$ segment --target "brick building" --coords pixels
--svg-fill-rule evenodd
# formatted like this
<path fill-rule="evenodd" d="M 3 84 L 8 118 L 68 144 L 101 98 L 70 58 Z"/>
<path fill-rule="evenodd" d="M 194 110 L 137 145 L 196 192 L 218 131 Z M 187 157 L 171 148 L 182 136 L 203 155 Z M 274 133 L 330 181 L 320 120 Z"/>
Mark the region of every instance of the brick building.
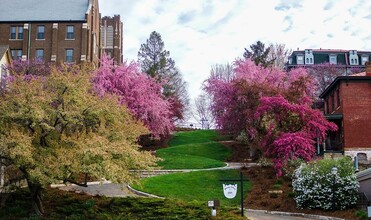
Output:
<path fill-rule="evenodd" d="M 73 63 L 80 63 L 84 61 L 91 62 L 97 64 L 100 56 L 100 18 L 98 0 L 2 0 L 0 10 L 0 45 L 9 45 L 10 50 L 13 60 L 18 59 L 23 59 L 23 60 L 36 58 L 43 59 L 48 62 L 55 62 L 60 63 L 64 62 Z"/>
<path fill-rule="evenodd" d="M 297 50 L 292 52 L 288 59 L 288 62 L 286 63 L 286 67 L 288 70 L 292 68 L 299 67 L 309 67 L 313 65 L 327 63 L 335 65 L 340 68 L 343 68 L 345 73 L 349 73 L 351 69 L 365 69 L 365 62 L 371 61 L 371 51 L 344 50 L 336 49 L 309 49 L 301 50 Z"/>
<path fill-rule="evenodd" d="M 123 24 L 120 19 L 120 15 L 114 15 L 114 17 L 110 17 L 106 16 L 102 18 L 101 27 L 101 52 L 106 54 L 111 58 L 113 58 L 115 63 L 119 66 L 123 61 L 122 49 L 123 41 Z"/>
<path fill-rule="evenodd" d="M 320 98 L 324 98 L 325 106 L 324 112 L 327 119 L 337 124 L 340 129 L 336 132 L 330 132 L 328 135 L 328 140 L 326 144 L 326 150 L 339 151 L 353 157 L 360 153 L 366 154 L 368 159 L 371 159 L 371 137 L 370 133 L 371 129 L 371 62 L 368 62 L 365 72 L 348 76 L 341 76 L 336 78 L 326 89 L 320 96 Z"/>

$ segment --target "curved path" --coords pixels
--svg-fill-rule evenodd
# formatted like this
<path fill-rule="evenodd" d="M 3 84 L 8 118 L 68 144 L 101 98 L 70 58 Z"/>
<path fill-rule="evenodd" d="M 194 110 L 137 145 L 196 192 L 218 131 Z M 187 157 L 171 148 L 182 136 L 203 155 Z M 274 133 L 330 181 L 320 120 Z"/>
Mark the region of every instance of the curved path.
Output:
<path fill-rule="evenodd" d="M 102 182 L 89 182 L 88 187 L 84 187 L 73 184 L 56 184 L 51 186 L 51 187 L 60 189 L 66 191 L 73 191 L 77 193 L 81 193 L 82 192 L 91 195 L 98 195 L 110 197 L 129 197 L 140 196 L 144 194 L 137 195 L 139 194 L 129 190 L 128 184 L 115 184 L 108 181 L 104 181 Z M 212 168 L 204 169 L 193 169 L 171 170 L 163 170 L 143 171 L 139 171 L 142 177 L 147 177 L 166 174 L 180 172 L 186 172 L 206 170 L 220 170 L 235 169 L 239 169 L 245 166 L 255 166 L 258 164 L 251 164 L 247 165 L 242 163 L 227 163 L 227 166 L 223 167 Z"/>

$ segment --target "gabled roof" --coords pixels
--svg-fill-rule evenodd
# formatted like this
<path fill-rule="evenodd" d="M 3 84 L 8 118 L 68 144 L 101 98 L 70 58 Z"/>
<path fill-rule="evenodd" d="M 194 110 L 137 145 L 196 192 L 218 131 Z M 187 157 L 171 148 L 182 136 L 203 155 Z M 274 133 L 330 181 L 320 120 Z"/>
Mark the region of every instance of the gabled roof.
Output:
<path fill-rule="evenodd" d="M 0 60 L 4 55 L 5 53 L 8 49 L 9 48 L 8 45 L 0 45 Z"/>
<path fill-rule="evenodd" d="M 85 15 L 88 10 L 89 6 L 89 0 L 1 0 L 0 5 L 0 22 L 30 22 L 43 21 L 41 22 L 50 21 L 86 21 Z"/>
<path fill-rule="evenodd" d="M 351 82 L 371 82 L 371 76 L 360 76 L 355 75 L 351 76 L 339 76 L 325 89 L 319 97 L 321 98 L 325 98 L 329 92 L 331 92 L 335 87 L 336 89 L 336 85 L 342 81 Z"/>

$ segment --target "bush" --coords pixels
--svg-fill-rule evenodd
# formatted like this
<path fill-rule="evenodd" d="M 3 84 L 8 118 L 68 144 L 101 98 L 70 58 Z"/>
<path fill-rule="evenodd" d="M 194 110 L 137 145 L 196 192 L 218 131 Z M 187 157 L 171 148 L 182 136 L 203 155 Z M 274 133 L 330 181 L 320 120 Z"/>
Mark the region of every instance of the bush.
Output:
<path fill-rule="evenodd" d="M 326 159 L 312 162 L 307 165 L 303 164 L 296 170 L 293 176 L 293 181 L 292 183 L 295 194 L 295 200 L 298 208 L 317 208 L 326 210 L 333 209 L 340 209 L 342 210 L 356 204 L 357 200 L 357 195 L 359 184 L 354 173 L 352 162 L 350 158 L 346 157 L 338 160 Z M 333 167 L 337 167 L 337 174 L 330 173 Z"/>
<path fill-rule="evenodd" d="M 273 163 L 271 159 L 264 157 L 260 157 L 258 163 L 261 165 L 259 166 L 266 167 L 272 167 L 273 165 Z"/>
<path fill-rule="evenodd" d="M 294 174 L 295 170 L 301 166 L 301 164 L 305 163 L 306 162 L 302 159 L 298 158 L 294 159 L 292 159 L 288 160 L 287 165 L 286 163 L 283 167 L 283 172 L 286 177 L 292 178 Z"/>

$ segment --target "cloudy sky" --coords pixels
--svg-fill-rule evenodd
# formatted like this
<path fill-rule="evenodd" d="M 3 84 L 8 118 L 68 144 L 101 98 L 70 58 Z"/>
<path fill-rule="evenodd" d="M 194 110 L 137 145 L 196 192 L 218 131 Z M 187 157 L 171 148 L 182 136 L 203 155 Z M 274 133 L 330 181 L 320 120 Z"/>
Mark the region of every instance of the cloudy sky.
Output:
<path fill-rule="evenodd" d="M 152 31 L 156 31 L 160 33 L 168 51 L 183 75 L 184 80 L 188 82 L 190 97 L 194 98 L 201 93 L 200 87 L 202 83 L 208 76 L 212 65 L 219 64 L 232 63 L 237 57 L 241 57 L 245 49 L 259 40 L 267 45 L 276 43 L 285 44 L 286 48 L 294 50 L 310 48 L 371 50 L 371 0 L 366 0 L 104 0 L 99 2 L 102 16 L 120 14 L 124 27 L 124 58 L 129 61 L 137 60 L 137 54 L 141 44 L 145 43 Z"/>

